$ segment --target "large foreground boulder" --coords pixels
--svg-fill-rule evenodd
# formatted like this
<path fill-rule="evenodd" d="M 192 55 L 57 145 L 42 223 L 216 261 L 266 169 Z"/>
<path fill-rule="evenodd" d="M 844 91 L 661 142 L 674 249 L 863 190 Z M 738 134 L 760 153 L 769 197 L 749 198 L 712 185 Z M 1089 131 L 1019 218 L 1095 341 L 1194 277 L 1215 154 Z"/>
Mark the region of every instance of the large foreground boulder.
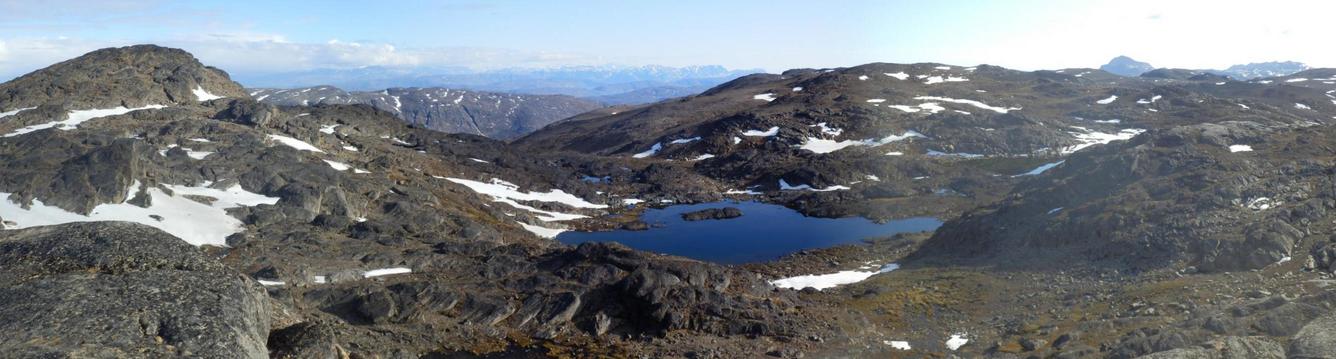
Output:
<path fill-rule="evenodd" d="M 265 345 L 269 329 L 269 310 L 266 295 L 257 283 L 207 257 L 183 241 L 154 228 L 131 223 L 101 222 L 61 225 L 0 232 L 0 320 L 0 349 L 5 357 L 159 357 L 256 358 L 268 357 Z"/>

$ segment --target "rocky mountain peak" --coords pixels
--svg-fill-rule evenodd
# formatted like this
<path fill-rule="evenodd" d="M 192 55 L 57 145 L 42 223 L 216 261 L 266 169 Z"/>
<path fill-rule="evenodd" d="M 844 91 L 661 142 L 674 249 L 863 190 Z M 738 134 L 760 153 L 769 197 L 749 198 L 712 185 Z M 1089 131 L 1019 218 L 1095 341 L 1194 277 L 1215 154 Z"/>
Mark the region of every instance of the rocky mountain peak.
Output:
<path fill-rule="evenodd" d="M 1126 56 L 1117 56 L 1108 63 L 1100 67 L 1101 70 L 1122 76 L 1137 76 L 1154 69 L 1149 63 L 1141 62 Z"/>
<path fill-rule="evenodd" d="M 50 104 L 63 106 L 73 110 L 107 108 L 121 106 L 129 108 L 157 105 L 185 104 L 224 97 L 245 97 L 245 93 L 240 85 L 232 81 L 226 72 L 206 66 L 184 50 L 153 45 L 137 45 L 124 47 L 100 49 L 70 60 L 27 74 L 0 86 L 0 110 L 9 110 Z"/>

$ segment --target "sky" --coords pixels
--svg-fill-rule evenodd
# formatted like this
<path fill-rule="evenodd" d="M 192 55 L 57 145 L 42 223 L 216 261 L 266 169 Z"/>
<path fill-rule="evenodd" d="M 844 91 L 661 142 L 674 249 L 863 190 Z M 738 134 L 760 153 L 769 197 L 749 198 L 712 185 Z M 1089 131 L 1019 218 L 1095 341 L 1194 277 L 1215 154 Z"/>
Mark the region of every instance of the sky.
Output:
<path fill-rule="evenodd" d="M 792 68 L 852 66 L 872 62 L 937 62 L 958 65 L 990 64 L 1025 70 L 1097 67 L 1117 55 L 1127 55 L 1158 67 L 1223 68 L 1233 64 L 1283 60 L 1301 61 L 1316 67 L 1336 67 L 1336 48 L 1329 45 L 1336 32 L 1327 26 L 1336 14 L 1336 2 L 1325 0 L 1214 1 L 1088 0 L 884 0 L 804 1 L 790 0 L 670 0 L 391 1 L 113 0 L 0 0 L 0 81 L 100 48 L 149 43 L 186 49 L 207 64 L 232 72 L 263 73 L 371 66 L 398 67 L 463 67 L 479 69 L 589 65 L 712 65 L 777 72 Z"/>

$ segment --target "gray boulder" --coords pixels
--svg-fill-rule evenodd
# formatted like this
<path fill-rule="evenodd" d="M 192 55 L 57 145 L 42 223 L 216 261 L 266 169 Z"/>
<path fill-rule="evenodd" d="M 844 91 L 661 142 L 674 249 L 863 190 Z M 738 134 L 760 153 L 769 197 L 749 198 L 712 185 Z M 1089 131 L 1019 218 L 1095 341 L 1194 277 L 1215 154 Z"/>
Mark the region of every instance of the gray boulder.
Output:
<path fill-rule="evenodd" d="M 0 348 L 7 357 L 153 357 L 256 358 L 268 357 L 265 344 L 269 329 L 269 303 L 263 290 L 253 281 L 207 257 L 183 241 L 151 227 L 118 221 L 61 225 L 0 232 L 0 304 L 0 333 Z"/>

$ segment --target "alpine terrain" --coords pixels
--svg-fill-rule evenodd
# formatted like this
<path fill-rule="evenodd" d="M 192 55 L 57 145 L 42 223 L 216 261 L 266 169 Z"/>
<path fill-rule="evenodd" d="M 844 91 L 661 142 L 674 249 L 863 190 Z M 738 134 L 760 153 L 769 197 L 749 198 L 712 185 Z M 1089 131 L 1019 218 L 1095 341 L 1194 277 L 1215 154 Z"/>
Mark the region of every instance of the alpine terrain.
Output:
<path fill-rule="evenodd" d="M 349 92 L 329 86 L 298 89 L 261 89 L 249 90 L 249 94 L 260 102 L 284 106 L 297 106 L 365 104 L 393 114 L 407 122 L 425 128 L 450 133 L 466 133 L 504 140 L 512 139 L 532 132 L 548 124 L 576 115 L 604 107 L 598 103 L 562 95 L 526 95 L 432 88 L 394 88 L 373 92 Z"/>
<path fill-rule="evenodd" d="M 0 84 L 0 324 L 5 357 L 406 358 L 847 358 L 1332 358 L 1336 348 L 1336 150 L 1336 69 L 1232 76 L 1117 61 L 1113 68 L 1022 71 L 987 65 L 881 63 L 745 75 L 687 95 L 652 103 L 609 108 L 571 97 L 386 86 L 384 91 L 350 92 L 329 86 L 285 90 L 245 89 L 222 69 L 207 66 L 182 49 L 141 45 L 97 50 Z M 940 227 L 793 251 L 777 259 L 723 264 L 612 242 L 568 243 L 571 235 L 589 232 L 644 234 L 674 229 L 650 216 L 671 207 L 723 202 L 729 205 L 680 213 L 692 228 L 715 228 L 758 215 L 749 205 L 782 206 L 809 219 L 868 219 L 869 225 L 922 217 L 940 220 Z M 689 233 L 712 242 L 733 241 L 718 230 Z"/>

